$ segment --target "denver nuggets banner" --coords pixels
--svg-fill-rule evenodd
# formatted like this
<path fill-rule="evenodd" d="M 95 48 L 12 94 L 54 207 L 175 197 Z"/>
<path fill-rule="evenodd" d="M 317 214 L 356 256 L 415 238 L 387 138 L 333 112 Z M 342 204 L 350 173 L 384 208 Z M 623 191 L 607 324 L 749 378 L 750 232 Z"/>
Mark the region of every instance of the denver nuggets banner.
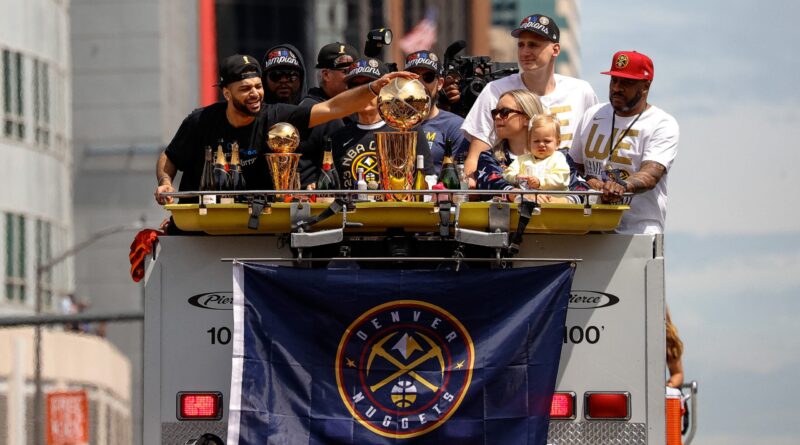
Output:
<path fill-rule="evenodd" d="M 289 445 L 479 444 L 483 445 L 546 444 L 551 399 L 558 369 L 567 304 L 574 270 L 569 264 L 502 270 L 431 271 L 409 270 L 331 270 L 290 268 L 238 263 L 234 265 L 234 338 L 228 445 L 284 444 Z"/>

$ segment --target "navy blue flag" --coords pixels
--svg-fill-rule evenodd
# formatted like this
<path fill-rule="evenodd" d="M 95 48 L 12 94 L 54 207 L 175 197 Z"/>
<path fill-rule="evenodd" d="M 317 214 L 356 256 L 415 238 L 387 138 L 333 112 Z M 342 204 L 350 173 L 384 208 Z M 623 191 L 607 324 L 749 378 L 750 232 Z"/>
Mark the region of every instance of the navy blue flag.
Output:
<path fill-rule="evenodd" d="M 558 370 L 569 293 L 574 272 L 570 264 L 500 270 L 435 271 L 431 270 L 333 270 L 280 267 L 238 263 L 234 264 L 234 338 L 228 445 L 339 445 L 434 444 L 485 445 L 546 444 L 550 407 Z"/>

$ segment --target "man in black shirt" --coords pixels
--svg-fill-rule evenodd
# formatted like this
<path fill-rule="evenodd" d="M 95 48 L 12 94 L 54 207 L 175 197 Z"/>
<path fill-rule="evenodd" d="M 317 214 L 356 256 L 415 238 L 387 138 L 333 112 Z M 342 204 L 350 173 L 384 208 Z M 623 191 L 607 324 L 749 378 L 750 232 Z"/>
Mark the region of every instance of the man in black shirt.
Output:
<path fill-rule="evenodd" d="M 358 59 L 358 52 L 354 47 L 340 42 L 335 42 L 322 47 L 318 54 L 316 67 L 319 86 L 310 89 L 299 105 L 309 107 L 334 97 L 346 90 L 344 78 L 347 67 Z M 344 126 L 342 119 L 335 119 L 315 127 L 311 131 L 309 137 L 302 140 L 296 152 L 302 154 L 298 165 L 298 169 L 302 188 L 306 188 L 309 184 L 316 184 L 322 162 L 325 139 Z"/>
<path fill-rule="evenodd" d="M 209 146 L 216 148 L 221 139 L 224 147 L 235 140 L 239 144 L 241 161 L 248 190 L 272 189 L 271 178 L 263 155 L 266 151 L 266 133 L 271 126 L 279 122 L 287 122 L 298 128 L 302 137 L 307 136 L 309 128 L 353 113 L 363 108 L 373 100 L 379 90 L 395 77 L 417 77 L 409 73 L 392 73 L 381 77 L 362 87 L 343 93 L 336 98 L 307 107 L 301 107 L 285 104 L 264 105 L 260 65 L 253 56 L 235 55 L 224 59 L 220 66 L 220 83 L 225 101 L 195 110 L 184 120 L 175 136 L 157 162 L 156 173 L 158 184 L 155 194 L 156 199 L 160 204 L 171 203 L 172 199 L 160 195 L 175 191 L 172 182 L 178 170 L 183 171 L 179 191 L 198 191 L 204 160 L 204 147 Z"/>
<path fill-rule="evenodd" d="M 333 134 L 332 138 L 334 162 L 339 173 L 343 189 L 356 189 L 357 173 L 358 168 L 364 168 L 365 181 L 375 183 L 380 189 L 380 170 L 375 133 L 396 131 L 386 126 L 377 109 L 377 97 L 373 97 L 367 106 L 357 113 L 358 121 L 350 123 Z M 372 82 L 388 73 L 388 67 L 376 58 L 361 59 L 350 66 L 345 78 L 349 90 L 358 89 L 363 85 Z M 421 131 L 411 130 L 417 133 L 416 153 L 424 157 L 426 174 L 435 174 L 431 153 L 425 136 Z"/>

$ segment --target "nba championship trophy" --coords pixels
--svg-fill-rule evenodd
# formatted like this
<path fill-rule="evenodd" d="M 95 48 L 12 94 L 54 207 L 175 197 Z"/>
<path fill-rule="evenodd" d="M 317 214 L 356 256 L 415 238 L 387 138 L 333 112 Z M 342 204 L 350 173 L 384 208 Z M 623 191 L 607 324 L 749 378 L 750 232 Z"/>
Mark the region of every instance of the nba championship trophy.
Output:
<path fill-rule="evenodd" d="M 399 131 L 395 132 L 377 132 L 376 137 L 381 169 L 381 181 L 383 189 L 390 190 L 411 190 L 413 186 L 415 167 L 417 134 L 409 130 L 421 123 L 428 115 L 431 103 L 431 99 L 422 83 L 418 81 L 405 78 L 395 78 L 391 82 L 381 89 L 378 98 L 378 110 L 381 116 L 388 126 Z M 411 195 L 386 195 L 386 201 L 411 201 Z"/>
<path fill-rule="evenodd" d="M 298 146 L 300 141 L 298 130 L 291 124 L 283 122 L 278 122 L 269 129 L 267 144 L 273 152 L 265 154 L 273 180 L 273 184 L 276 190 L 300 190 L 300 179 L 297 171 L 298 163 L 301 154 L 294 153 Z"/>

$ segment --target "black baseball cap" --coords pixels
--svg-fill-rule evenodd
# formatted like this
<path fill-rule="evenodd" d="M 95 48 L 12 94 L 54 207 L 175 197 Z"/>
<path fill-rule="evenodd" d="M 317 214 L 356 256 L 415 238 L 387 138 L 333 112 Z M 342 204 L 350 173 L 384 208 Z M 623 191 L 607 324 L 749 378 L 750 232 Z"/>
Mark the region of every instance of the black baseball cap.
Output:
<path fill-rule="evenodd" d="M 558 43 L 560 38 L 560 32 L 555 20 L 547 16 L 539 14 L 533 14 L 523 19 L 520 23 L 519 27 L 510 32 L 513 37 L 519 37 L 520 33 L 524 31 L 528 31 L 533 32 L 555 43 Z"/>
<path fill-rule="evenodd" d="M 320 69 L 343 69 L 348 67 L 359 58 L 359 54 L 356 48 L 348 44 L 340 42 L 333 42 L 322 47 L 319 51 L 315 68 Z"/>
<path fill-rule="evenodd" d="M 246 55 L 236 54 L 223 59 L 219 67 L 219 86 L 225 86 L 231 83 L 250 78 L 258 77 L 260 78 L 262 74 L 260 66 L 256 58 Z"/>
<path fill-rule="evenodd" d="M 417 51 L 408 55 L 405 60 L 405 65 L 404 70 L 408 70 L 412 68 L 423 68 L 436 73 L 437 74 L 441 74 L 441 68 L 438 57 L 434 52 L 423 50 L 425 51 Z"/>
<path fill-rule="evenodd" d="M 359 77 L 366 77 L 372 79 L 378 79 L 384 75 L 389 73 L 389 69 L 384 63 L 377 59 L 373 58 L 363 58 L 355 62 L 348 67 L 345 77 L 345 82 L 348 82 L 354 78 Z"/>

